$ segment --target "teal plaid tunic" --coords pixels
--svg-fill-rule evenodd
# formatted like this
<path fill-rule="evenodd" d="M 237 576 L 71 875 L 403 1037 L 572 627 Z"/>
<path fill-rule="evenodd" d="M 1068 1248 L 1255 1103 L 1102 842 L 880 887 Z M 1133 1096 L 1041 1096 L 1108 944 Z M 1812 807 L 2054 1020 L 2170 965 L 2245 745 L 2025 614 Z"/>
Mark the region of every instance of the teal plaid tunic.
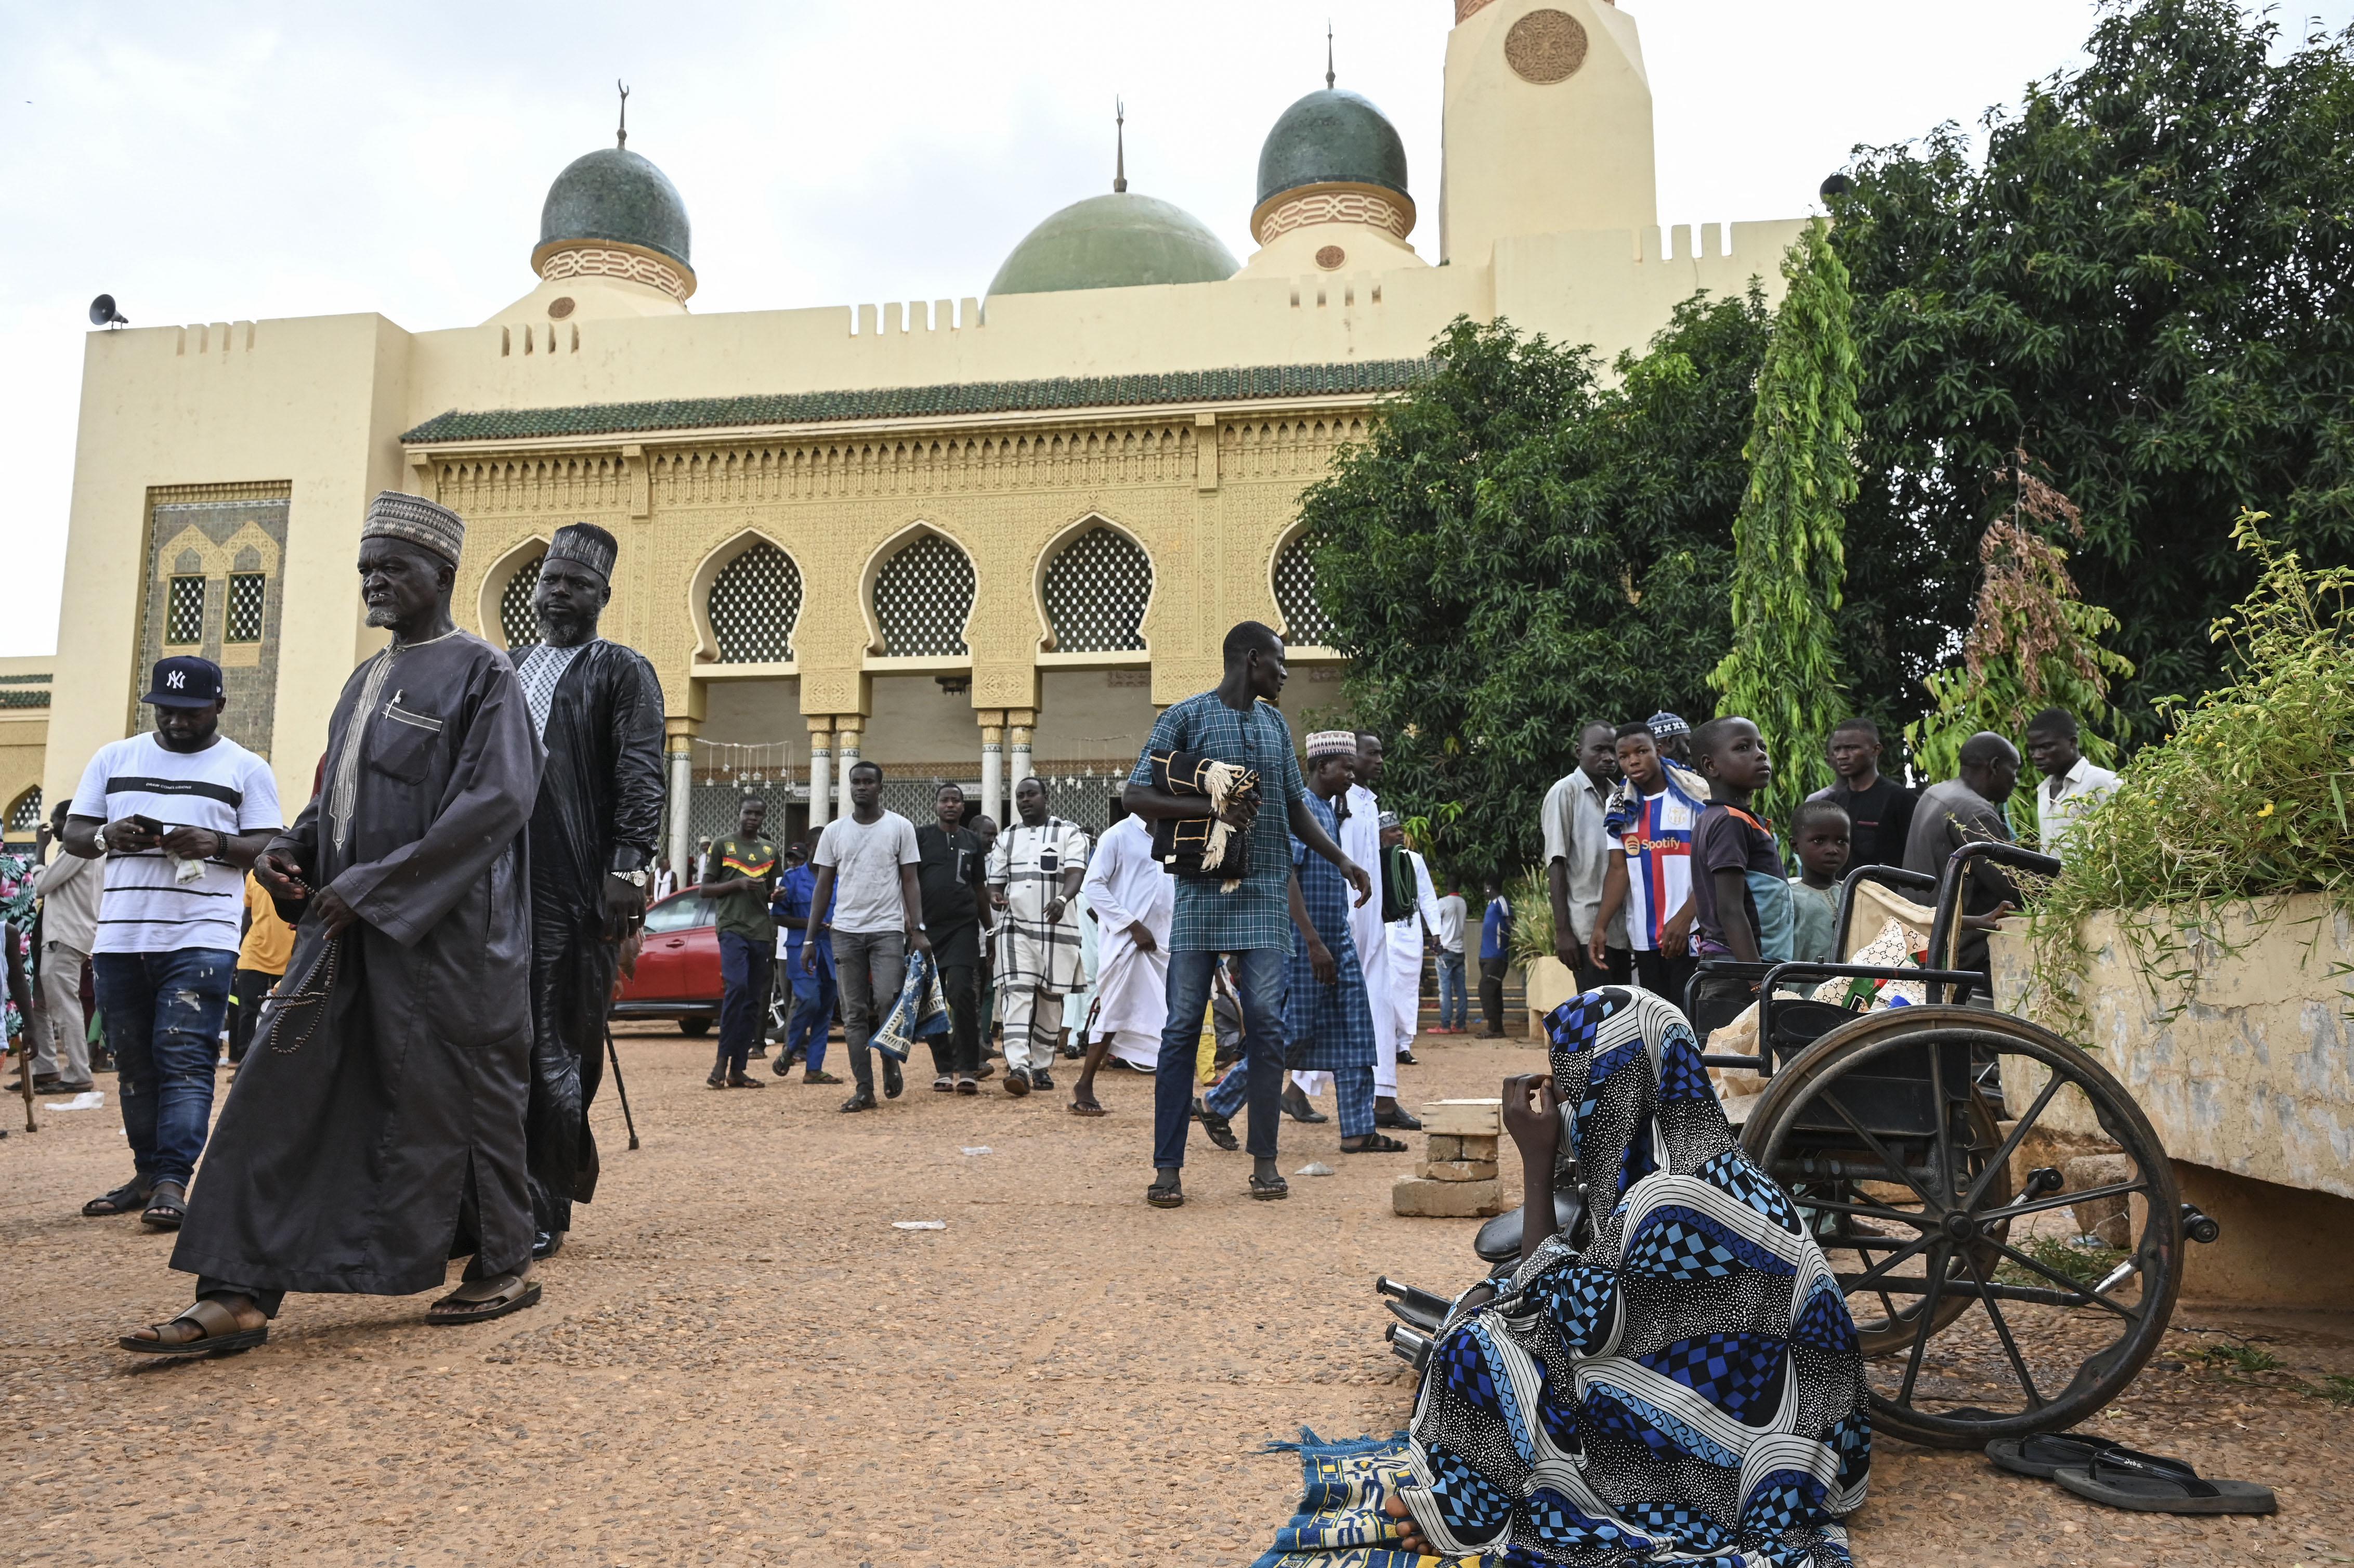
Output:
<path fill-rule="evenodd" d="M 1272 705 L 1258 702 L 1248 714 L 1227 707 L 1212 690 L 1168 707 L 1159 717 L 1129 782 L 1151 786 L 1150 753 L 1157 750 L 1183 750 L 1253 768 L 1260 779 L 1261 808 L 1251 830 L 1248 874 L 1232 893 L 1221 893 L 1217 883 L 1178 880 L 1169 948 L 1173 951 L 1235 952 L 1268 948 L 1289 952 L 1294 939 L 1288 903 L 1294 846 L 1288 822 L 1289 805 L 1306 795 L 1287 722 Z"/>

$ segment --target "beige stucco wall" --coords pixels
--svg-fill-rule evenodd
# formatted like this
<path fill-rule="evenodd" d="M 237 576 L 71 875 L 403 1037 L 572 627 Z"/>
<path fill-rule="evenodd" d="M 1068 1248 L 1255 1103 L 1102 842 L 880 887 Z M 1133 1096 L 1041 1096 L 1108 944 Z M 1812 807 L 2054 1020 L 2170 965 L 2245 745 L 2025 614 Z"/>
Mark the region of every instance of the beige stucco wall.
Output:
<path fill-rule="evenodd" d="M 2197 912 L 2207 932 L 2188 946 L 2189 984 L 2147 975 L 2112 913 L 2094 916 L 2084 927 L 2092 1048 L 2136 1097 L 2172 1158 L 2259 1181 L 2354 1198 L 2354 1001 L 2348 975 L 2354 963 L 2354 925 L 2319 895 L 2302 895 L 2264 905 L 2232 904 Z M 1997 1003 L 2061 1027 L 2032 995 L 2025 933 L 2013 921 L 1990 942 Z M 2088 1107 L 2066 1095 L 2045 1114 L 2071 1131 L 2096 1132 Z M 2041 1079 L 2005 1086 L 2014 1112 L 2041 1088 Z"/>

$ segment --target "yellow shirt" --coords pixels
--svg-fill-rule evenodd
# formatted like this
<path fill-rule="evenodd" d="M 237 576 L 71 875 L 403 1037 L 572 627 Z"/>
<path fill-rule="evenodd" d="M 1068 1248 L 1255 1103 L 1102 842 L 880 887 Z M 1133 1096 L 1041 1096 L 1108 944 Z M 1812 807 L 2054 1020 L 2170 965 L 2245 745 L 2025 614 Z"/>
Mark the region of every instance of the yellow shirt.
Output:
<path fill-rule="evenodd" d="M 237 968 L 281 976 L 287 968 L 293 938 L 292 928 L 280 917 L 270 896 L 249 871 L 245 880 L 245 905 L 250 921 L 239 953 Z"/>

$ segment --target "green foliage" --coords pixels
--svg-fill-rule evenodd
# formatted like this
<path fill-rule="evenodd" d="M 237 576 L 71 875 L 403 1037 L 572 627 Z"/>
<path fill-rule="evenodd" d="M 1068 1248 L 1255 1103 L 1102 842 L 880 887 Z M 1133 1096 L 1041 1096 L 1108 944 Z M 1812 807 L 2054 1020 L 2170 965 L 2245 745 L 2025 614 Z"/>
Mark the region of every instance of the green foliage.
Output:
<path fill-rule="evenodd" d="M 2207 1364 L 2217 1369 L 2244 1374 L 2253 1374 L 2279 1370 L 2285 1364 L 2277 1355 L 2249 1343 L 2234 1342 L 2203 1347 L 2198 1353 Z"/>
<path fill-rule="evenodd" d="M 2247 591 L 2254 573 L 2222 540 L 2221 524 L 2247 505 L 2273 512 L 2283 541 L 2322 563 L 2354 559 L 2354 50 L 2346 37 L 2314 37 L 2273 58 L 2274 14 L 2232 0 L 2141 0 L 2107 8 L 2089 40 L 2084 69 L 2032 85 L 2020 108 L 1988 114 L 1988 151 L 1981 166 L 1951 124 L 1910 145 L 1858 151 L 1850 189 L 1829 202 L 1856 292 L 1855 331 L 1864 368 L 1861 494 L 1847 514 L 1848 580 L 1841 643 L 1859 703 L 1886 723 L 1921 711 L 1924 677 L 1945 662 L 1969 614 L 1975 550 L 1989 514 L 2010 501 L 1990 479 L 2022 445 L 2037 453 L 2084 509 L 2084 540 L 2069 563 L 2085 599 L 2116 614 L 2115 647 L 2136 668 L 2115 694 L 2134 741 L 2161 731 L 2158 697 L 2201 691 L 2222 676 L 2219 654 L 2199 630 Z"/>
<path fill-rule="evenodd" d="M 1962 744 L 1981 730 L 2002 734 L 2022 747 L 2027 722 L 2048 706 L 2064 706 L 2083 722 L 2082 750 L 2096 766 L 2112 767 L 2118 753 L 2105 734 L 2118 726 L 2107 695 L 2112 678 L 2131 675 L 2132 665 L 2103 644 L 2116 630 L 2115 617 L 2080 599 L 2065 565 L 2067 555 L 2032 524 L 2077 532 L 2081 514 L 2067 498 L 2030 473 L 2026 455 L 2019 453 L 2009 474 L 2016 492 L 2012 514 L 1988 526 L 1980 545 L 1982 577 L 1973 623 L 1964 644 L 1964 662 L 1927 677 L 1932 711 L 1905 730 L 1906 746 L 1924 778 L 1942 780 L 1958 776 Z M 2009 816 L 2020 841 L 2031 842 L 2036 816 L 2033 771 L 2023 768 Z"/>
<path fill-rule="evenodd" d="M 1543 793 L 1572 767 L 1581 722 L 1642 718 L 1661 708 L 1704 715 L 1712 704 L 1705 678 L 1726 648 L 1732 523 L 1747 477 L 1741 452 L 1769 322 L 1761 293 L 1684 302 L 1644 355 L 1622 355 L 1606 388 L 1587 352 L 1458 319 L 1437 340 L 1437 375 L 1387 408 L 1368 440 L 1346 451 L 1302 500 L 1302 514 L 1325 540 L 1317 558 L 1319 597 L 1331 620 L 1331 641 L 1352 657 L 1347 693 L 1358 722 L 1383 734 L 1389 746 L 1383 793 L 1405 812 L 1429 816 L 1434 867 L 1469 882 L 1534 860 Z"/>
<path fill-rule="evenodd" d="M 2096 1284 L 2127 1255 L 2123 1250 L 2096 1246 L 2084 1246 L 2047 1236 L 2031 1236 L 2020 1242 L 2020 1250 L 2047 1268 L 2087 1287 Z M 2053 1282 L 2034 1270 L 2011 1261 L 1999 1265 L 1996 1275 L 1997 1282 L 2049 1289 Z"/>
<path fill-rule="evenodd" d="M 1733 646 L 1710 680 L 1723 695 L 1723 711 L 1753 718 L 1765 736 L 1777 770 L 1761 805 L 1773 820 L 1783 818 L 1807 794 L 1830 781 L 1823 747 L 1832 726 L 1848 715 L 1833 615 L 1840 605 L 1845 570 L 1842 510 L 1857 493 L 1851 450 L 1857 433 L 1857 356 L 1850 331 L 1850 279 L 1819 218 L 1810 225 L 1782 263 L 1787 288 L 1759 376 L 1752 435 L 1743 453 L 1750 465 L 1749 482 L 1734 527 Z"/>
<path fill-rule="evenodd" d="M 1512 964 L 1524 967 L 1538 958 L 1554 957 L 1554 930 L 1547 868 L 1536 865 L 1511 880 L 1504 891 L 1513 915 L 1509 954 Z"/>
<path fill-rule="evenodd" d="M 2354 834 L 2348 798 L 2354 793 L 2354 567 L 2310 568 L 2260 531 L 2264 514 L 2243 514 L 2232 533 L 2237 547 L 2257 560 L 2261 575 L 2252 594 L 2211 628 L 2228 681 L 2190 705 L 2164 705 L 2174 733 L 2138 753 L 2123 771 L 2118 788 L 2079 820 L 2062 871 L 2040 900 L 2031 925 L 2037 984 L 2070 1023 L 2084 1027 L 2082 921 L 2098 910 L 2141 912 L 2118 922 L 2146 976 L 2190 978 L 2187 944 L 2207 932 L 2208 906 L 2220 902 L 2317 891 L 2354 916 Z"/>

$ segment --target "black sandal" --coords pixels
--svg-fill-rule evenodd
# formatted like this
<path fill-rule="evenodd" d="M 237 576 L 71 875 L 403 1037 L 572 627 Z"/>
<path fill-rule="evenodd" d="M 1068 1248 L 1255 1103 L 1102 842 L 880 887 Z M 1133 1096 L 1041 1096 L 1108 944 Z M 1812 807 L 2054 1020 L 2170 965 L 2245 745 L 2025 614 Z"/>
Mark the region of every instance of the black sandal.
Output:
<path fill-rule="evenodd" d="M 2187 1515 L 2270 1514 L 2277 1510 L 2274 1491 L 2260 1484 L 2229 1479 L 2211 1480 L 2176 1467 L 2162 1467 L 2116 1453 L 2096 1455 L 2087 1467 L 2059 1467 L 2051 1478 L 2062 1488 L 2076 1495 L 2120 1510 Z"/>
<path fill-rule="evenodd" d="M 140 1216 L 143 1224 L 156 1230 L 174 1231 L 179 1229 L 185 1218 L 185 1189 L 180 1182 L 163 1181 L 155 1183 L 148 1202 Z"/>
<path fill-rule="evenodd" d="M 1210 1109 L 1204 1099 L 1197 1097 L 1194 1102 L 1194 1114 L 1201 1123 L 1206 1135 L 1216 1147 L 1223 1150 L 1233 1151 L 1241 1146 L 1232 1128 L 1230 1118 Z"/>
<path fill-rule="evenodd" d="M 126 1335 L 118 1337 L 118 1345 L 127 1351 L 165 1358 L 190 1358 L 224 1354 L 256 1348 L 268 1340 L 269 1324 L 250 1330 L 238 1328 L 235 1314 L 217 1299 L 203 1298 L 165 1323 L 153 1326 L 159 1336 L 171 1323 L 186 1322 L 202 1330 L 198 1335 L 175 1341 Z"/>
<path fill-rule="evenodd" d="M 1154 1208 L 1172 1209 L 1182 1206 L 1185 1201 L 1181 1180 L 1173 1178 L 1164 1182 L 1158 1180 L 1147 1189 L 1146 1202 Z"/>
<path fill-rule="evenodd" d="M 540 1282 L 519 1276 L 508 1276 L 497 1293 L 486 1298 L 469 1298 L 463 1294 L 466 1286 L 433 1303 L 429 1308 L 426 1321 L 438 1326 L 465 1325 L 487 1321 L 537 1304 L 543 1296 Z"/>
<path fill-rule="evenodd" d="M 122 1185 L 83 1204 L 80 1213 L 86 1217 L 112 1217 L 139 1211 L 146 1206 L 151 1190 L 135 1178 Z"/>
<path fill-rule="evenodd" d="M 1363 1141 L 1353 1148 L 1344 1141 L 1341 1146 L 1341 1152 L 1352 1154 L 1366 1153 L 1392 1153 L 1407 1151 L 1408 1146 L 1404 1142 L 1378 1132 L 1366 1134 Z"/>
<path fill-rule="evenodd" d="M 1271 1201 L 1287 1199 L 1288 1195 L 1288 1184 L 1285 1178 L 1279 1174 L 1263 1177 L 1255 1173 L 1248 1178 L 1249 1196 L 1257 1201 Z"/>
<path fill-rule="evenodd" d="M 2111 1455 L 2189 1476 L 2196 1475 L 2193 1467 L 2185 1462 L 2131 1449 L 2112 1439 L 2068 1432 L 1996 1439 L 1985 1446 L 1985 1456 L 1999 1468 L 2025 1477 L 2049 1480 L 2059 1468 L 2087 1468 L 2099 1457 Z"/>

